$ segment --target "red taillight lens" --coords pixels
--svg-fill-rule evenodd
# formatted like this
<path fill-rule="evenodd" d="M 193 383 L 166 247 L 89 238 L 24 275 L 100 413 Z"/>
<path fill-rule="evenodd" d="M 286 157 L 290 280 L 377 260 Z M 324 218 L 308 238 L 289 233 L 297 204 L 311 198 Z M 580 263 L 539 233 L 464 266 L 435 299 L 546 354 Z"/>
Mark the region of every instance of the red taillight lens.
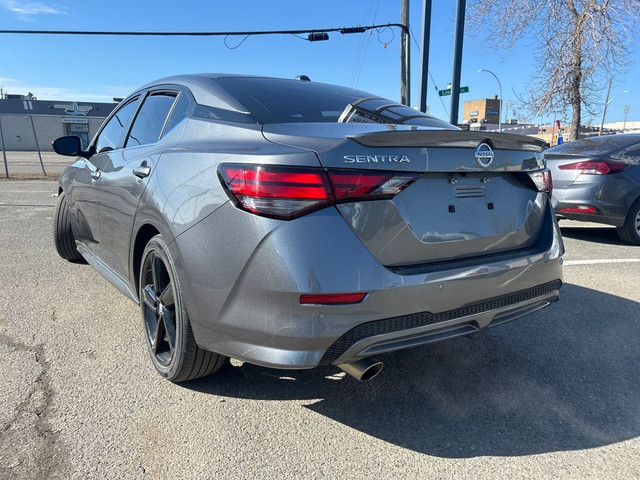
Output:
<path fill-rule="evenodd" d="M 629 167 L 627 163 L 605 160 L 587 160 L 589 161 L 584 161 L 568 164 L 557 166 L 561 170 L 580 170 L 580 174 L 595 175 L 605 175 L 613 173 L 617 173 L 622 171 Z"/>
<path fill-rule="evenodd" d="M 332 195 L 326 173 L 322 170 L 290 167 L 263 166 L 251 165 L 220 165 L 219 173 L 223 183 L 236 201 L 238 206 L 253 213 L 285 219 L 290 219 L 329 204 L 332 200 Z"/>
<path fill-rule="evenodd" d="M 552 175 L 549 169 L 538 170 L 540 171 L 529 172 L 529 176 L 536 186 L 539 191 L 546 192 L 551 194 L 553 189 Z"/>
<path fill-rule="evenodd" d="M 356 293 L 324 294 L 306 294 L 300 295 L 300 304 L 305 305 L 335 305 L 356 304 L 362 302 L 368 294 L 365 292 L 358 292 Z"/>
<path fill-rule="evenodd" d="M 351 170 L 326 170 L 319 168 L 305 168 L 257 165 L 221 164 L 219 168 L 219 175 L 230 196 L 238 207 L 255 214 L 281 219 L 289 220 L 334 203 L 358 200 L 372 200 L 390 198 L 402 191 L 420 176 L 421 174 L 397 172 L 375 172 Z"/>
<path fill-rule="evenodd" d="M 399 193 L 417 179 L 421 175 L 411 173 L 385 172 L 349 171 L 334 170 L 330 170 L 329 174 L 337 202 L 348 201 L 359 199 L 371 200 L 376 199 L 391 198 Z"/>

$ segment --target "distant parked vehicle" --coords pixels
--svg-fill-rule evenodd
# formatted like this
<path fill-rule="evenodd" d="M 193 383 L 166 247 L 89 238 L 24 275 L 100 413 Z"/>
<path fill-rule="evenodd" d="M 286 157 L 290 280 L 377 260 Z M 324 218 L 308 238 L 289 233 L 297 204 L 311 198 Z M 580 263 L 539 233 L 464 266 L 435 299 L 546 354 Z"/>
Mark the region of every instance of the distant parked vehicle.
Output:
<path fill-rule="evenodd" d="M 552 172 L 554 186 L 553 195 L 557 201 L 555 211 L 558 217 L 575 220 L 608 224 L 616 226 L 619 237 L 625 242 L 635 245 L 640 245 L 640 134 L 626 134 L 602 136 L 569 142 L 544 151 L 548 166 Z"/>

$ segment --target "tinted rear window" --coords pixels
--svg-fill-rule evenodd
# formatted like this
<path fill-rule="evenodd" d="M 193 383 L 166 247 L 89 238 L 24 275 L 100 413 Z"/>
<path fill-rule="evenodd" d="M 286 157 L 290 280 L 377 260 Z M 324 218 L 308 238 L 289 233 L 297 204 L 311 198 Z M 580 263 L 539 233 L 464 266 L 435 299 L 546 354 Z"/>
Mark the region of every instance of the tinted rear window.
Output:
<path fill-rule="evenodd" d="M 364 98 L 372 98 L 371 94 L 351 88 L 299 80 L 240 77 L 220 77 L 215 81 L 242 104 L 256 121 L 263 124 L 309 122 L 337 122 L 347 106 Z M 411 123 L 442 128 L 444 122 L 412 109 Z M 384 123 L 402 123 L 402 115 L 407 107 L 397 104 L 397 114 Z M 392 104 L 391 100 L 376 99 L 381 104 Z"/>
<path fill-rule="evenodd" d="M 597 137 L 564 143 L 560 145 L 547 150 L 548 153 L 561 154 L 569 154 L 590 156 L 603 155 L 609 155 L 621 149 L 639 142 L 638 136 L 633 137 L 624 135 L 615 135 L 613 136 L 607 136 Z"/>

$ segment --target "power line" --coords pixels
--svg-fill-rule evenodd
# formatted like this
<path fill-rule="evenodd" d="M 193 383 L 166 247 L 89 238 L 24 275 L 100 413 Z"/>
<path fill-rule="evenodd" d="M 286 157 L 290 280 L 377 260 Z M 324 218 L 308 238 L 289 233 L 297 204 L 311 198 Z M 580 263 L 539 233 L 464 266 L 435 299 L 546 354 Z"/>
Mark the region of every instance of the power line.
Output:
<path fill-rule="evenodd" d="M 269 35 L 276 34 L 286 34 L 323 33 L 338 32 L 342 34 L 359 33 L 363 33 L 370 30 L 388 27 L 398 27 L 408 32 L 408 28 L 405 25 L 397 23 L 389 23 L 385 24 L 370 25 L 362 26 L 340 27 L 321 29 L 274 30 L 256 31 L 235 31 L 219 32 L 215 31 L 203 32 L 149 32 L 127 31 L 83 31 L 61 30 L 0 30 L 0 34 L 52 35 L 77 35 L 100 36 L 235 36 Z"/>
<path fill-rule="evenodd" d="M 227 38 L 229 37 L 224 37 L 224 41 L 223 39 L 224 44 L 228 49 L 233 50 L 234 50 L 240 47 L 249 37 L 247 34 L 238 44 L 237 44 L 234 46 L 229 45 L 227 41 Z"/>
<path fill-rule="evenodd" d="M 375 30 L 379 32 L 392 27 L 397 27 L 409 34 L 409 27 L 400 23 L 386 23 L 360 26 L 342 27 L 337 27 L 318 29 L 271 30 L 245 31 L 234 31 L 166 32 L 151 31 L 147 32 L 133 31 L 99 31 L 55 30 L 12 30 L 4 29 L 0 30 L 0 34 L 31 35 L 55 35 L 98 36 L 165 36 L 169 37 L 188 36 L 204 37 L 209 36 L 223 36 L 225 45 L 230 49 L 235 49 L 241 46 L 250 36 L 259 35 L 293 35 L 304 40 L 313 41 L 330 39 L 328 33 L 337 32 L 341 34 L 363 33 Z M 352 76 L 352 83 L 357 83 L 365 60 L 362 58 L 360 65 L 356 64 Z M 235 46 L 229 45 L 227 41 L 228 36 L 243 36 L 244 38 Z M 364 57 L 370 40 L 366 40 L 364 51 Z M 378 7 L 377 6 L 372 21 L 375 21 Z M 307 34 L 307 39 L 298 36 L 302 34 Z"/>
<path fill-rule="evenodd" d="M 369 32 L 369 36 L 361 36 L 359 39 L 356 51 L 355 60 L 353 65 L 350 83 L 350 87 L 356 87 L 365 62 L 369 44 L 372 32 Z M 378 0 L 373 15 L 369 20 L 369 14 L 365 15 L 364 21 L 368 23 L 373 23 L 376 21 L 380 0 Z M 374 0 L 371 0 L 369 6 L 373 7 Z"/>
<path fill-rule="evenodd" d="M 428 68 L 427 72 L 434 86 L 436 91 L 438 91 L 438 87 L 436 83 L 430 70 Z M 421 51 L 421 48 L 416 39 L 411 28 L 410 29 L 411 37 L 412 37 L 415 44 L 419 52 Z M 439 96 L 440 101 L 444 110 L 445 110 L 446 115 L 449 116 L 449 114 L 446 106 L 442 98 L 442 97 Z"/>

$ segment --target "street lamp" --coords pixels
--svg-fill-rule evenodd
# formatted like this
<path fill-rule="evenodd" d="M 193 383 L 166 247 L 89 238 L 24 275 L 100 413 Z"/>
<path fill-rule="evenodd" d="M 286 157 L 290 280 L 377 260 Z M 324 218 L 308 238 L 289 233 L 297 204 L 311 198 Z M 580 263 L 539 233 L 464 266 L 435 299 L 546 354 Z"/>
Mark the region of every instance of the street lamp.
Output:
<path fill-rule="evenodd" d="M 626 128 L 627 116 L 630 110 L 630 105 L 625 105 L 624 110 L 624 114 L 625 114 L 624 118 L 623 129 L 623 134 L 626 130 Z"/>
<path fill-rule="evenodd" d="M 496 80 L 498 82 L 500 94 L 499 103 L 499 123 L 498 121 L 499 127 L 499 132 L 502 132 L 501 124 L 502 112 L 502 88 L 501 83 L 497 76 L 491 71 L 486 69 L 479 69 L 477 73 L 484 72 L 491 74 Z"/>
<path fill-rule="evenodd" d="M 609 100 L 609 96 L 612 80 L 611 78 L 610 80 L 607 92 L 607 96 L 605 102 L 601 123 L 599 131 L 599 136 L 601 136 L 603 131 L 603 127 L 607 110 L 608 105 L 612 103 L 619 95 L 628 93 L 629 91 L 628 89 L 620 92 L 615 95 L 614 96 L 614 97 Z"/>

